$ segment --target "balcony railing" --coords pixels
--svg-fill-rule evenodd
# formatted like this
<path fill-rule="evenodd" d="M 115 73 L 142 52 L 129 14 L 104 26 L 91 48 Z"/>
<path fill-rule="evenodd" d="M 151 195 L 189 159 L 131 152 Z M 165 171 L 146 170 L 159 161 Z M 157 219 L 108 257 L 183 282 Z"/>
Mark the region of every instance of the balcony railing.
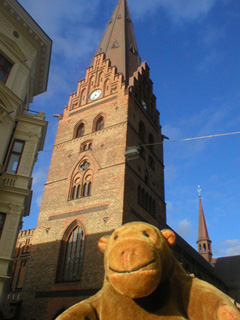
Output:
<path fill-rule="evenodd" d="M 7 187 L 11 187 L 30 190 L 32 185 L 32 177 L 28 177 L 14 174 L 6 173 L 6 172 L 2 174 L 3 185 Z"/>

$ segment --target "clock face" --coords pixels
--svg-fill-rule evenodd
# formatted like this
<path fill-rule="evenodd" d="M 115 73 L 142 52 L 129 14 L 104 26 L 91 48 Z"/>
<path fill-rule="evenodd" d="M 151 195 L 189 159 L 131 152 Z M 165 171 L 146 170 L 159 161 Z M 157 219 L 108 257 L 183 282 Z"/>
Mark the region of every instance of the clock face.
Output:
<path fill-rule="evenodd" d="M 99 89 L 94 91 L 90 94 L 90 97 L 89 97 L 91 101 L 94 101 L 98 99 L 101 95 L 101 90 Z"/>

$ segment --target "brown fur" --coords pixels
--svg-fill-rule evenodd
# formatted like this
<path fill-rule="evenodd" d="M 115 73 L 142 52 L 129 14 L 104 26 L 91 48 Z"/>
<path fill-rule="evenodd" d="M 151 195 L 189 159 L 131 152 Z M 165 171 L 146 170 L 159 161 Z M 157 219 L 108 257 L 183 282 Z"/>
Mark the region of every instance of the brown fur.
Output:
<path fill-rule="evenodd" d="M 211 285 L 205 282 L 187 275 L 183 269 L 173 256 L 169 245 L 173 245 L 175 241 L 175 234 L 170 230 L 159 230 L 153 226 L 142 222 L 133 222 L 122 226 L 113 232 L 109 238 L 104 237 L 99 240 L 99 249 L 104 252 L 105 277 L 102 289 L 95 295 L 73 306 L 60 315 L 56 320 L 158 320 L 240 320 L 240 315 L 226 295 Z"/>

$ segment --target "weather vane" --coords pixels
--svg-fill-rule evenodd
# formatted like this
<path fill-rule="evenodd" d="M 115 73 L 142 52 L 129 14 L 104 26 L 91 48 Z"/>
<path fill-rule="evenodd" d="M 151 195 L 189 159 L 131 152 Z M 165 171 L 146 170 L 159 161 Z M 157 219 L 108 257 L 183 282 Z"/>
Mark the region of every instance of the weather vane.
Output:
<path fill-rule="evenodd" d="M 200 187 L 200 185 L 198 185 L 198 189 L 197 189 L 199 196 L 200 198 L 201 196 L 201 191 L 202 191 Z"/>

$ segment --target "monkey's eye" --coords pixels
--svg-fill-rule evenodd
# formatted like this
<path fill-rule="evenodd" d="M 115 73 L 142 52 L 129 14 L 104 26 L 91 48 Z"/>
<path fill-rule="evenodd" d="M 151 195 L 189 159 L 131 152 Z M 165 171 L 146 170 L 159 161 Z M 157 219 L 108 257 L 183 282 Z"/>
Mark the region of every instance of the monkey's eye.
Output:
<path fill-rule="evenodd" d="M 118 239 L 118 235 L 115 235 L 114 238 L 114 240 L 117 240 Z"/>
<path fill-rule="evenodd" d="M 143 235 L 147 237 L 149 237 L 149 234 L 145 231 L 143 231 Z"/>

